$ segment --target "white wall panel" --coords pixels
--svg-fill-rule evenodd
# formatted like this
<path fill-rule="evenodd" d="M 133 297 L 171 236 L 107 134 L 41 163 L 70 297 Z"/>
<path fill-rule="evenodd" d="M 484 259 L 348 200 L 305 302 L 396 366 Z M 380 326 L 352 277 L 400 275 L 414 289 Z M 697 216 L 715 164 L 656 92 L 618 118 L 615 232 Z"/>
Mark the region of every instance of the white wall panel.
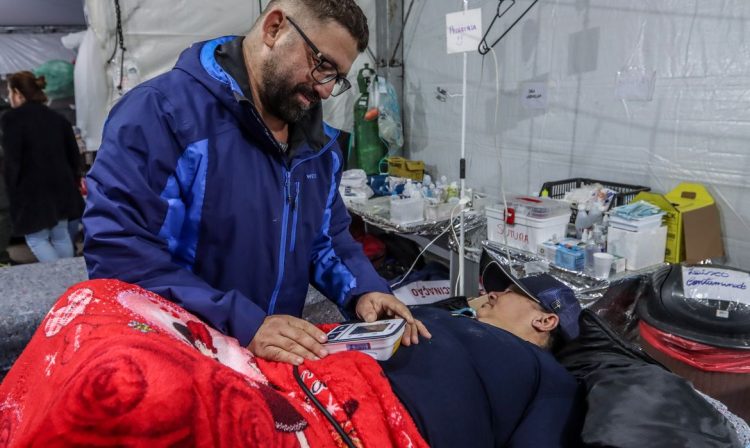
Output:
<path fill-rule="evenodd" d="M 495 196 L 499 194 L 501 149 L 506 192 L 536 193 L 543 182 L 573 177 L 587 177 L 648 186 L 657 191 L 666 192 L 682 181 L 704 182 L 719 203 L 729 264 L 750 268 L 750 189 L 747 181 L 750 157 L 750 2 L 739 0 L 541 0 L 495 49 L 499 64 L 500 106 L 495 127 L 495 69 L 491 55 L 469 54 L 468 91 L 467 161 L 469 185 Z M 461 99 L 457 97 L 441 102 L 434 98 L 437 85 L 457 94 L 461 91 L 462 56 L 445 54 L 444 14 L 462 9 L 462 1 L 418 0 L 405 34 L 405 124 L 408 156 L 426 161 L 440 173 L 457 179 L 460 148 Z M 617 72 L 630 65 L 656 74 L 652 101 L 624 101 L 615 97 Z M 522 105 L 519 96 L 523 82 L 546 82 L 548 97 L 547 110 L 528 110 Z M 497 1 L 471 0 L 469 8 L 482 7 L 485 30 L 497 8 Z M 519 0 L 509 15 L 520 14 L 532 1 Z"/>

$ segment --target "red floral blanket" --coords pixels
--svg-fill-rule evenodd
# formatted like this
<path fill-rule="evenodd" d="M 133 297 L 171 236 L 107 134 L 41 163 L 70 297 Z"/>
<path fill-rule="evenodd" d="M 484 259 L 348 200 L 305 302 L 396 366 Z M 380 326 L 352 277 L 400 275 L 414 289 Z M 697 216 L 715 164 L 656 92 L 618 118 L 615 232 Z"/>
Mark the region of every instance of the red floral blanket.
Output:
<path fill-rule="evenodd" d="M 234 339 L 223 336 L 178 306 L 135 286 L 116 281 L 96 280 L 73 286 L 55 304 L 0 387 L 0 447 L 59 446 L 179 446 L 222 447 L 258 446 L 279 447 L 340 447 L 345 445 L 331 425 L 307 398 L 296 383 L 289 365 L 257 360 Z M 306 363 L 299 369 L 305 382 L 359 447 L 427 447 L 410 417 L 392 391 L 378 364 L 366 355 L 355 353 L 334 354 L 320 361 Z"/>

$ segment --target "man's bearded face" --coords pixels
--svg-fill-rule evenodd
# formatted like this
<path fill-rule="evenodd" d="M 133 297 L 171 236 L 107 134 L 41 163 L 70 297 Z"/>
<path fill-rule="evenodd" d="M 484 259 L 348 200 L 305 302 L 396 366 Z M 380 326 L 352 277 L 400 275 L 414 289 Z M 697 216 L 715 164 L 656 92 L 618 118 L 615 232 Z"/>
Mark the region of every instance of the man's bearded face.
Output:
<path fill-rule="evenodd" d="M 265 109 L 278 118 L 288 123 L 293 124 L 305 117 L 307 113 L 322 100 L 309 83 L 294 83 L 294 70 L 285 70 L 276 59 L 268 59 L 263 66 L 263 82 L 259 93 L 261 101 Z"/>

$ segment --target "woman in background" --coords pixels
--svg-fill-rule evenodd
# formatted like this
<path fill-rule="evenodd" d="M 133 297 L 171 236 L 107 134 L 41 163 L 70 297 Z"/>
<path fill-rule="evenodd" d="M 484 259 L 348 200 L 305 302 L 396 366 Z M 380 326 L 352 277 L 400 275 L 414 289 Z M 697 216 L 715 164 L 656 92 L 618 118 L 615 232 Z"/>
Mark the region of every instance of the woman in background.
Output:
<path fill-rule="evenodd" d="M 43 77 L 36 78 L 32 72 L 24 71 L 10 75 L 8 79 L 8 94 L 12 110 L 4 114 L 2 121 L 3 138 L 2 143 L 5 154 L 5 178 L 10 204 L 11 220 L 14 234 L 24 235 L 28 246 L 40 262 L 49 262 L 74 255 L 74 248 L 68 230 L 68 220 L 80 219 L 83 209 L 83 200 L 78 189 L 81 177 L 80 154 L 71 124 L 63 117 L 46 106 L 47 98 L 42 89 L 47 85 Z"/>

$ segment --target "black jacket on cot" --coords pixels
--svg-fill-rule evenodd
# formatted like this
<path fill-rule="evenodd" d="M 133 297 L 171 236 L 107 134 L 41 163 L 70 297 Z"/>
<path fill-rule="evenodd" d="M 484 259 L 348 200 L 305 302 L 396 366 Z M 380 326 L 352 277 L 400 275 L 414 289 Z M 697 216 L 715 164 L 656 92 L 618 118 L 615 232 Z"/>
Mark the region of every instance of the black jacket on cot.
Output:
<path fill-rule="evenodd" d="M 78 188 L 81 176 L 80 154 L 71 124 L 62 116 L 41 103 L 27 102 L 19 107 L 6 112 L 2 118 L 2 145 L 4 149 L 4 173 L 10 205 L 11 220 L 14 234 L 25 235 L 52 227 L 60 220 L 81 218 L 84 203 Z"/>

